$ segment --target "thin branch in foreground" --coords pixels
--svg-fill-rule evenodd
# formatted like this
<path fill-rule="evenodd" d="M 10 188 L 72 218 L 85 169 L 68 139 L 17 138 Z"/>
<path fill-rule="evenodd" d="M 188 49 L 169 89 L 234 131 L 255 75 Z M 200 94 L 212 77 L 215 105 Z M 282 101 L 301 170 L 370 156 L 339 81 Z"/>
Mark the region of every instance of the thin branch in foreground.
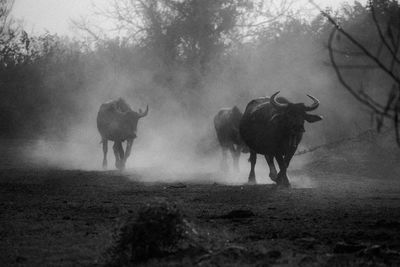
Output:
<path fill-rule="evenodd" d="M 375 56 L 369 51 L 359 42 L 354 38 L 337 23 L 328 13 L 324 11 L 316 4 L 315 4 L 313 0 L 309 0 L 310 3 L 320 11 L 323 16 L 327 18 L 336 29 L 338 31 L 344 35 L 349 40 L 358 48 L 363 52 L 365 53 L 365 55 L 375 62 L 379 67 L 397 83 L 400 84 L 400 78 L 398 77 L 392 72 Z"/>
<path fill-rule="evenodd" d="M 393 50 L 390 46 L 385 37 L 383 34 L 382 30 L 379 25 L 379 23 L 376 17 L 375 10 L 373 4 L 370 5 L 373 20 L 380 38 L 383 44 L 388 50 L 392 56 L 393 60 L 398 63 L 400 63 L 400 62 L 396 55 L 396 49 Z"/>
<path fill-rule="evenodd" d="M 345 65 L 346 64 L 341 65 L 337 64 L 337 67 L 341 69 L 358 69 L 362 70 L 367 69 L 379 69 L 379 67 L 375 65 L 361 65 L 363 64 L 357 65 L 359 64 L 349 65 L 351 64 Z M 327 66 L 332 66 L 332 63 L 327 62 L 323 62 L 324 65 Z"/>
<path fill-rule="evenodd" d="M 367 56 L 365 54 L 361 52 L 347 51 L 337 49 L 333 48 L 333 52 L 337 54 L 340 54 L 345 56 L 356 57 L 363 57 Z M 326 48 L 328 48 L 327 45 Z"/>
<path fill-rule="evenodd" d="M 378 114 L 382 115 L 386 117 L 393 117 L 389 114 L 384 114 L 384 112 L 374 105 L 365 99 L 360 96 L 345 80 L 342 75 L 336 62 L 334 57 L 332 48 L 333 38 L 338 28 L 334 27 L 329 37 L 328 45 L 329 51 L 330 60 L 340 82 L 357 100 L 365 105 L 371 109 Z"/>

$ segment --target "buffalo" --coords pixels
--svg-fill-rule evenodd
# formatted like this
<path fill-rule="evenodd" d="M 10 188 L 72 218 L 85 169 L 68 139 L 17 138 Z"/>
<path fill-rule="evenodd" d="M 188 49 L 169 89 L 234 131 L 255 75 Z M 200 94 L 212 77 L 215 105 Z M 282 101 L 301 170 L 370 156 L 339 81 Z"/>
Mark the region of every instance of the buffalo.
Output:
<path fill-rule="evenodd" d="M 258 153 L 264 155 L 269 166 L 271 180 L 282 186 L 291 186 L 286 173 L 290 162 L 305 131 L 304 126 L 304 121 L 312 123 L 322 120 L 321 116 L 306 113 L 318 108 L 319 102 L 314 96 L 307 95 L 313 102 L 312 106 L 307 106 L 303 103 L 292 103 L 282 97 L 276 98 L 279 92 L 275 92 L 270 98 L 266 97 L 255 99 L 249 102 L 240 123 L 239 129 L 242 138 L 246 144 L 250 149 L 250 158 L 251 168 L 248 180 L 251 184 L 256 182 L 254 169 Z M 279 165 L 279 172 L 278 174 L 274 164 L 274 157 Z"/>
<path fill-rule="evenodd" d="M 108 140 L 113 141 L 114 143 L 113 148 L 116 161 L 115 162 L 116 169 L 124 169 L 126 161 L 130 155 L 133 141 L 137 136 L 137 126 L 139 119 L 147 115 L 148 111 L 148 105 L 143 113 L 139 108 L 139 112 L 133 111 L 127 103 L 121 98 L 117 100 L 113 100 L 102 104 L 98 112 L 97 119 L 97 127 L 101 137 L 101 141 L 103 148 L 103 168 L 107 168 L 107 162 Z M 122 146 L 122 142 L 127 141 L 126 149 L 125 153 Z"/>
<path fill-rule="evenodd" d="M 214 116 L 214 125 L 219 143 L 221 147 L 222 151 L 222 157 L 221 166 L 223 170 L 227 170 L 228 167 L 226 161 L 227 153 L 228 149 L 232 155 L 234 168 L 238 171 L 239 169 L 239 158 L 241 152 L 245 153 L 248 152 L 247 146 L 244 143 L 240 136 L 239 131 L 239 125 L 243 114 L 238 107 L 234 106 L 233 108 L 228 108 L 220 109 L 218 113 Z"/>

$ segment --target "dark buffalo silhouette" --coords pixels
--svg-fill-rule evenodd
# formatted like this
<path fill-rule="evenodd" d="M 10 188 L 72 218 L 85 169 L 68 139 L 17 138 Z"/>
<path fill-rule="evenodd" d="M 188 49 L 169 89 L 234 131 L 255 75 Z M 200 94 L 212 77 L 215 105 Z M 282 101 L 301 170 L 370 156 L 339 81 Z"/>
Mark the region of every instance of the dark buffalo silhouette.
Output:
<path fill-rule="evenodd" d="M 214 125 L 219 143 L 221 147 L 222 151 L 222 157 L 221 166 L 223 170 L 228 170 L 227 161 L 227 150 L 229 150 L 232 156 L 234 168 L 239 171 L 239 158 L 241 152 L 247 153 L 248 151 L 247 147 L 244 143 L 240 136 L 239 131 L 239 125 L 243 114 L 238 107 L 234 106 L 233 108 L 226 108 L 222 109 L 215 115 L 214 120 Z"/>
<path fill-rule="evenodd" d="M 304 126 L 304 120 L 311 123 L 322 120 L 322 116 L 309 114 L 307 112 L 317 109 L 319 105 L 319 101 L 311 95 L 306 95 L 313 100 L 312 106 L 307 106 L 303 103 L 292 103 L 283 97 L 275 98 L 279 92 L 275 92 L 270 98 L 266 97 L 256 99 L 249 102 L 240 123 L 239 129 L 242 138 L 250 149 L 250 158 L 251 168 L 249 176 L 249 183 L 256 183 L 254 168 L 256 163 L 257 154 L 264 155 L 268 163 L 270 170 L 270 178 L 279 185 L 290 186 L 286 172 L 290 162 L 305 131 Z M 274 164 L 274 157 L 278 163 L 280 169 L 278 174 Z"/>
<path fill-rule="evenodd" d="M 126 161 L 130 155 L 133 141 L 136 137 L 137 130 L 137 126 L 139 119 L 147 115 L 148 111 L 148 105 L 143 113 L 139 108 L 139 112 L 133 111 L 127 103 L 121 98 L 117 100 L 113 100 L 102 104 L 98 112 L 97 119 L 97 127 L 102 139 L 103 151 L 104 155 L 103 160 L 103 168 L 107 168 L 107 162 L 108 140 L 114 141 L 113 149 L 116 161 L 115 164 L 116 168 L 120 169 L 124 169 Z M 124 152 L 122 145 L 123 141 L 127 141 L 126 151 Z"/>

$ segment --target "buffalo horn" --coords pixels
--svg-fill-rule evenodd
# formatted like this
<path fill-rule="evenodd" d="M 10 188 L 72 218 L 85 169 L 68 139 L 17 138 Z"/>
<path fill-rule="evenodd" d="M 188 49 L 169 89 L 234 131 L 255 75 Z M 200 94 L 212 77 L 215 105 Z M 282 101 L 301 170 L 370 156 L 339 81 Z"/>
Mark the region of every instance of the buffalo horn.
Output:
<path fill-rule="evenodd" d="M 308 97 L 313 100 L 313 104 L 310 106 L 305 106 L 305 111 L 311 111 L 317 109 L 319 105 L 319 100 L 317 99 L 311 95 L 307 94 Z"/>
<path fill-rule="evenodd" d="M 148 106 L 147 104 L 146 109 L 143 113 L 141 109 L 139 109 L 139 118 L 145 117 L 148 113 Z"/>
<path fill-rule="evenodd" d="M 279 91 L 275 93 L 271 96 L 270 101 L 271 104 L 278 109 L 286 108 L 289 105 L 286 103 L 281 103 L 277 102 L 275 98 L 277 97 L 275 96 L 279 94 Z"/>

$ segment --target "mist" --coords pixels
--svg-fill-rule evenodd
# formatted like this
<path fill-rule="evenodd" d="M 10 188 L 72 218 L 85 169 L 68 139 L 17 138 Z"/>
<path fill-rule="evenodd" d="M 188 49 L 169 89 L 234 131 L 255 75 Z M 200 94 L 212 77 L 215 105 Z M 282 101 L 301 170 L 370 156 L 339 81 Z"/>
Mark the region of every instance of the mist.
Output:
<path fill-rule="evenodd" d="M 104 102 L 122 97 L 137 111 L 149 104 L 149 114 L 140 120 L 138 126 L 138 136 L 134 141 L 131 157 L 127 160 L 126 173 L 139 170 L 146 173 L 146 181 L 181 181 L 197 179 L 190 174 L 204 174 L 198 179 L 205 182 L 244 183 L 247 179 L 249 169 L 248 154 L 242 154 L 240 162 L 241 172 L 224 174 L 219 171 L 221 152 L 217 141 L 213 123 L 213 118 L 220 108 L 237 106 L 243 111 L 250 100 L 263 96 L 268 96 L 277 91 L 283 96 L 294 102 L 310 103 L 306 94 L 311 94 L 321 100 L 320 108 L 315 113 L 325 116 L 323 121 L 312 125 L 306 125 L 306 133 L 298 150 L 306 149 L 357 131 L 352 124 L 361 112 L 354 101 L 345 96 L 345 92 L 340 92 L 336 81 L 329 68 L 324 68 L 320 57 L 323 52 L 320 44 L 310 43 L 304 40 L 295 44 L 289 43 L 262 46 L 255 49 L 251 46 L 244 48 L 224 66 L 220 76 L 210 75 L 204 76 L 200 83 L 205 85 L 201 92 L 180 98 L 166 87 L 156 81 L 157 75 L 150 70 L 126 73 L 122 70 L 116 73 L 114 68 L 104 65 L 97 80 L 86 82 L 86 91 L 69 98 L 74 107 L 79 107 L 63 133 L 63 141 L 55 141 L 52 135 L 39 138 L 33 149 L 25 153 L 42 164 L 68 169 L 101 170 L 102 148 L 96 125 L 96 118 L 99 107 Z M 271 183 L 268 177 L 268 168 L 263 157 L 258 157 L 257 174 L 260 183 Z M 172 76 L 177 80 L 176 86 L 183 89 L 190 80 L 189 74 L 181 70 L 174 70 Z M 293 158 L 291 169 L 300 169 L 310 160 L 308 155 Z M 112 142 L 109 142 L 108 160 L 110 169 L 114 169 L 114 156 L 112 150 Z M 336 124 L 348 125 L 333 132 L 328 131 Z M 52 114 L 48 114 L 47 121 L 52 122 L 56 121 Z"/>
<path fill-rule="evenodd" d="M 104 102 L 121 97 L 136 111 L 149 105 L 149 114 L 140 120 L 138 126 L 138 136 L 134 141 L 131 157 L 127 161 L 125 173 L 145 173 L 144 181 L 184 181 L 217 182 L 234 184 L 246 182 L 249 169 L 248 154 L 241 155 L 239 173 L 230 172 L 225 174 L 220 171 L 221 152 L 217 141 L 213 123 L 213 118 L 219 109 L 236 105 L 243 112 L 248 102 L 255 98 L 271 95 L 276 92 L 293 102 L 302 102 L 308 105 L 311 100 L 305 95 L 309 93 L 321 101 L 320 107 L 314 113 L 323 116 L 323 121 L 312 124 L 305 124 L 306 131 L 298 150 L 305 150 L 356 135 L 371 127 L 368 113 L 340 84 L 331 68 L 326 47 L 327 26 L 322 27 L 323 33 L 316 35 L 311 26 L 309 31 L 299 31 L 295 27 L 305 27 L 299 18 L 277 27 L 266 28 L 264 33 L 250 41 L 226 47 L 222 52 L 210 52 L 205 64 L 180 54 L 186 51 L 177 49 L 177 59 L 169 59 L 166 51 L 150 43 L 145 48 L 132 44 L 121 38 L 110 39 L 91 45 L 52 35 L 48 35 L 38 41 L 37 46 L 42 48 L 49 44 L 63 52 L 51 54 L 49 61 L 37 67 L 43 71 L 37 83 L 37 95 L 32 95 L 33 119 L 17 132 L 33 132 L 34 145 L 25 150 L 24 157 L 40 165 L 66 169 L 101 170 L 102 148 L 96 125 L 96 118 L 99 107 Z M 272 183 L 268 177 L 268 168 L 264 158 L 258 156 L 257 175 L 259 183 Z M 304 154 L 293 158 L 290 170 L 300 170 L 313 159 L 313 154 Z M 109 142 L 108 159 L 110 171 L 114 169 L 113 142 Z M 307 187 L 310 183 L 307 176 L 292 178 Z M 35 86 L 27 81 L 26 90 Z M 215 48 L 221 46 L 216 40 Z"/>
<path fill-rule="evenodd" d="M 112 266 L 155 265 L 160 266 L 203 265 L 212 266 L 305 265 L 326 266 L 400 265 L 400 223 L 400 122 L 400 5 L 397 1 L 381 0 L 343 4 L 339 10 L 321 9 L 312 1 L 304 1 L 316 9 L 309 10 L 297 0 L 129 0 L 107 1 L 110 9 L 96 9 L 95 20 L 88 16 L 72 23 L 80 36 L 71 38 L 54 32 L 32 33 L 12 18 L 13 0 L 0 1 L 0 204 L 0 266 L 29 265 L 97 265 Z M 260 98 L 273 96 L 281 103 L 291 102 L 285 107 L 273 103 L 279 113 L 271 113 L 262 105 L 249 107 L 250 114 L 239 123 L 240 138 L 235 130 L 248 103 L 261 103 Z M 247 151 L 246 144 L 255 151 L 273 148 L 276 174 L 269 156 L 241 153 L 238 165 L 236 152 Z M 235 151 L 220 146 L 218 138 L 234 142 Z M 50 4 L 40 12 L 54 14 Z M 108 146 L 107 161 L 102 156 L 106 141 Z M 216 133 L 214 120 L 222 134 Z M 42 0 L 41 7 L 51 0 Z M 104 138 L 118 139 L 115 143 Z"/>

